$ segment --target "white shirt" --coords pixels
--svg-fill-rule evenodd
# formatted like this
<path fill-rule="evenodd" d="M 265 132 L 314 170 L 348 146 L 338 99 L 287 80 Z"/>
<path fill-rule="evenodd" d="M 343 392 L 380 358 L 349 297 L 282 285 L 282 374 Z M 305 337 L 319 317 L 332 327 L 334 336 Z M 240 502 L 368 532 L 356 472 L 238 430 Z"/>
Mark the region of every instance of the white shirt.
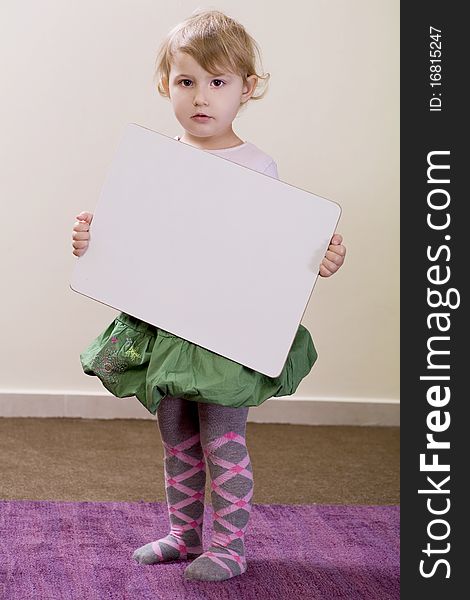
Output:
<path fill-rule="evenodd" d="M 234 147 L 205 151 L 212 153 L 259 172 L 275 178 L 279 179 L 277 168 L 276 164 L 272 157 L 265 153 L 256 146 L 250 142 L 244 142 L 243 144 Z M 180 140 L 180 136 L 176 136 L 175 139 Z"/>

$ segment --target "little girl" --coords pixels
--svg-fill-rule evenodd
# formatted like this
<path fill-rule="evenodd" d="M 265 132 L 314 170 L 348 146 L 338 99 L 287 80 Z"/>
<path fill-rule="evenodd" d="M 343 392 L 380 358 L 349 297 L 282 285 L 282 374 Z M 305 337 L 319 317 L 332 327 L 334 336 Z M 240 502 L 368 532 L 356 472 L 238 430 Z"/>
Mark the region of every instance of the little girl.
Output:
<path fill-rule="evenodd" d="M 253 474 L 245 439 L 248 406 L 258 406 L 270 397 L 292 395 L 316 360 L 317 355 L 309 332 L 300 325 L 282 372 L 277 378 L 270 378 L 122 312 L 80 356 L 85 374 L 98 376 L 105 387 L 117 397 L 136 396 L 157 419 L 164 449 L 165 486 L 171 527 L 168 535 L 136 549 L 133 556 L 138 563 L 150 564 L 175 560 L 194 559 L 184 571 L 185 578 L 200 580 L 224 580 L 244 573 L 247 567 L 244 540 L 251 511 L 253 491 Z M 158 89 L 162 96 L 169 98 L 176 117 L 183 129 L 179 141 L 226 158 L 272 177 L 278 177 L 275 161 L 251 143 L 240 139 L 233 130 L 233 122 L 241 107 L 251 100 L 260 99 L 265 93 L 255 95 L 260 80 L 267 80 L 270 75 L 259 75 L 256 68 L 257 44 L 240 24 L 217 10 L 197 12 L 170 32 L 161 47 L 157 61 Z M 345 251 L 340 234 L 334 234 L 320 268 L 320 275 L 326 277 L 335 273 L 344 261 Z M 213 533 L 210 546 L 203 552 L 202 541 L 206 463 L 210 471 L 213 514 Z M 89 230 L 93 215 L 83 211 L 74 226 L 73 241 L 74 254 L 79 257 L 86 251 L 90 237 Z"/>

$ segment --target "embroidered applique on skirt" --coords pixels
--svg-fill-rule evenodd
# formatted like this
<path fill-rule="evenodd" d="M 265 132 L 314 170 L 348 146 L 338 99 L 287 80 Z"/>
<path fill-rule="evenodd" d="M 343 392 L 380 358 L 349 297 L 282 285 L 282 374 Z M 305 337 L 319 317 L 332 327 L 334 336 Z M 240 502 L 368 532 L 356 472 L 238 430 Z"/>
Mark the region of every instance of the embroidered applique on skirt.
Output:
<path fill-rule="evenodd" d="M 170 333 L 155 327 L 125 313 L 120 313 L 108 327 L 98 336 L 80 356 L 81 363 L 85 373 L 99 378 L 104 386 L 114 395 L 121 398 L 135 396 L 152 414 L 156 414 L 159 403 L 166 395 L 202 402 L 234 407 L 257 406 L 271 397 L 292 395 L 302 380 L 310 371 L 317 358 L 317 353 L 308 330 L 300 324 L 282 371 L 278 377 L 272 378 L 230 360 Z"/>

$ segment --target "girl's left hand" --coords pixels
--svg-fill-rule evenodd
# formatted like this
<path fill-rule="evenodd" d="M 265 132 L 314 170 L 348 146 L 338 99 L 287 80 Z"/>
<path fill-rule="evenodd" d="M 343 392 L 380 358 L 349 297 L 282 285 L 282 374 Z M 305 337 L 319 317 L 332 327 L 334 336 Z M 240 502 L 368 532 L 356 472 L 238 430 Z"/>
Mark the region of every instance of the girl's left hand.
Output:
<path fill-rule="evenodd" d="M 329 277 L 338 271 L 339 268 L 343 265 L 346 253 L 346 248 L 342 243 L 343 239 L 341 235 L 335 232 L 330 241 L 330 244 L 320 266 L 319 274 L 323 277 Z"/>

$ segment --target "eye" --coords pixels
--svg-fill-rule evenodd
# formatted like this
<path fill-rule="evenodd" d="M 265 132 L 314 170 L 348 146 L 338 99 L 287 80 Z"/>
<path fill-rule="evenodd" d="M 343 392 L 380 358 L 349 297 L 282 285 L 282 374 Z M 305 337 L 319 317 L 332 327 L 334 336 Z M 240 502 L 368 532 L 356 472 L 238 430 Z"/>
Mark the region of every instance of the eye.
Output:
<path fill-rule="evenodd" d="M 188 79 L 184 79 L 179 82 L 181 84 L 186 84 L 184 83 L 189 82 L 191 85 L 191 80 Z M 182 86 L 184 87 L 188 87 L 190 86 L 184 85 Z"/>
<path fill-rule="evenodd" d="M 215 85 L 215 87 L 221 87 L 223 86 L 225 82 L 221 81 L 223 80 L 218 79 L 214 79 L 213 81 L 214 85 L 216 83 L 221 85 Z"/>

